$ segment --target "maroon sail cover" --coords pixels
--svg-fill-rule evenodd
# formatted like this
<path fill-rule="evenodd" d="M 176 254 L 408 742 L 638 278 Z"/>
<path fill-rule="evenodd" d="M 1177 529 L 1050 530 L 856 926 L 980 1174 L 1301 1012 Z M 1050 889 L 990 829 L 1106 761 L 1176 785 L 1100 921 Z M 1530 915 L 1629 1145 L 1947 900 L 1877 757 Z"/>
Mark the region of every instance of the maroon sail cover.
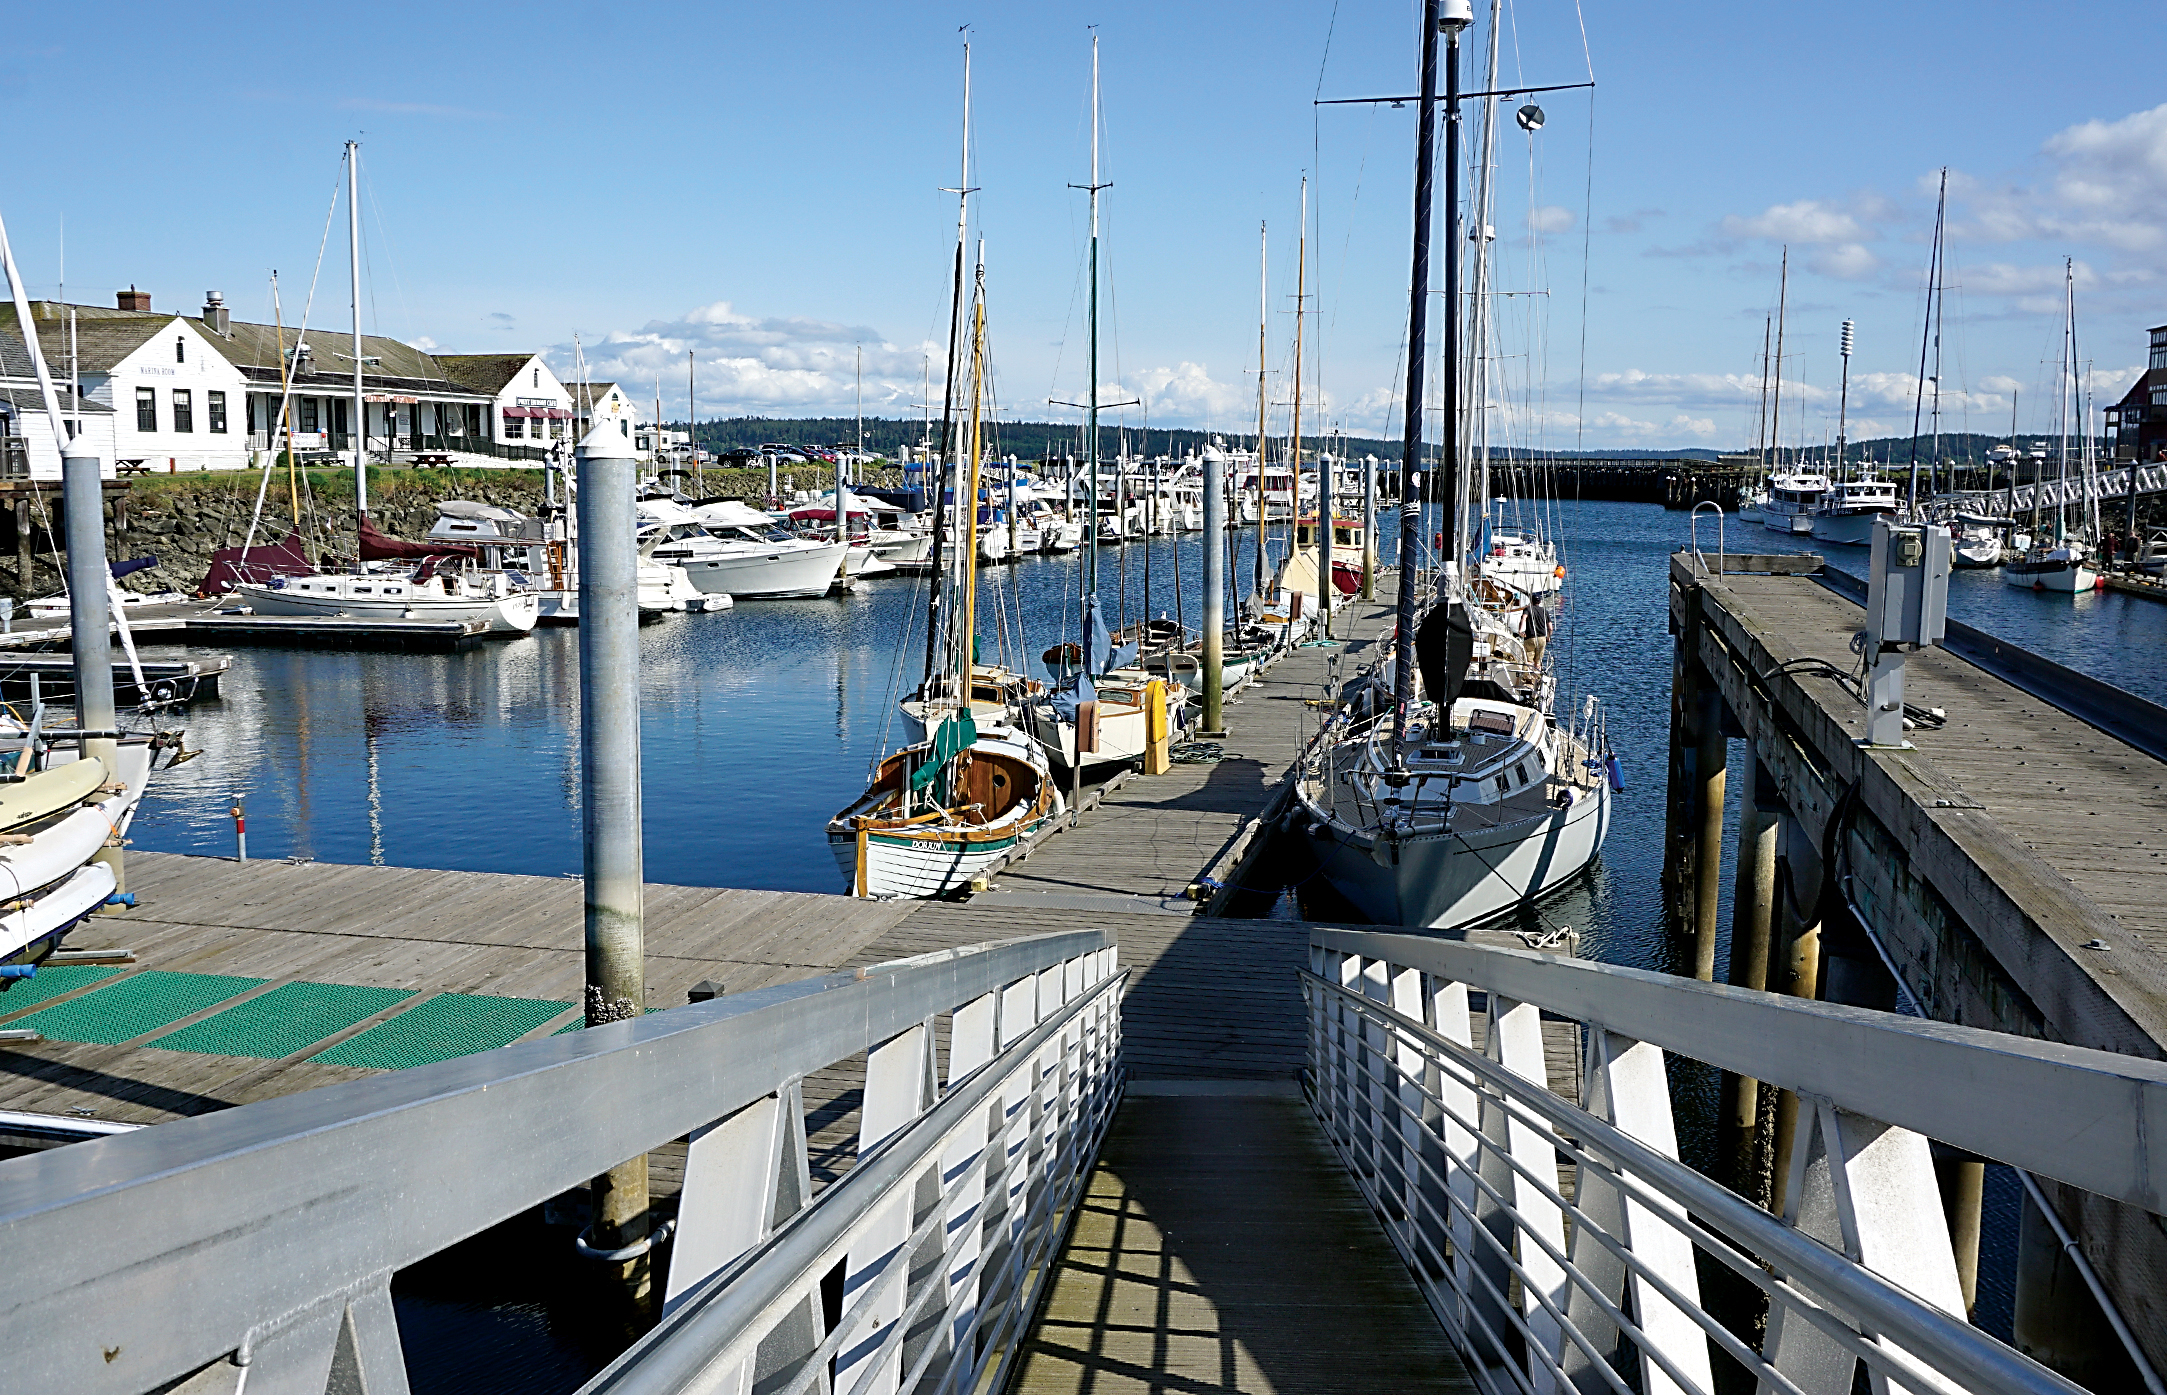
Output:
<path fill-rule="evenodd" d="M 265 582 L 274 577 L 315 575 L 315 570 L 308 560 L 300 535 L 294 532 L 281 542 L 248 548 L 232 547 L 213 550 L 211 566 L 198 590 L 199 597 L 229 593 L 237 581 Z"/>
<path fill-rule="evenodd" d="M 478 554 L 472 547 L 441 543 L 411 543 L 382 534 L 365 516 L 360 520 L 358 536 L 360 556 L 363 561 L 456 557 L 476 558 Z"/>

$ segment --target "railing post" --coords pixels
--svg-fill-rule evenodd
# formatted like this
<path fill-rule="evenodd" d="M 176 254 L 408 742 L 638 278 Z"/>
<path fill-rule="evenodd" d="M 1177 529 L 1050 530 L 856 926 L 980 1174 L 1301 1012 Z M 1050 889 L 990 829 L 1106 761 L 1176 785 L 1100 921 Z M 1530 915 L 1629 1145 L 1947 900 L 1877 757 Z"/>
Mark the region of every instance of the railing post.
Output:
<path fill-rule="evenodd" d="M 891 1198 L 851 1245 L 844 1265 L 842 1322 L 847 1332 L 836 1360 L 835 1378 L 839 1388 L 852 1389 L 865 1378 L 865 1363 L 876 1359 L 889 1327 L 899 1319 L 910 1294 L 910 1281 L 890 1286 L 877 1302 L 865 1296 L 896 1263 L 908 1266 L 915 1273 L 917 1256 L 906 1247 L 923 1207 L 932 1204 L 922 1183 Z M 933 1102 L 935 1087 L 932 1031 L 922 1023 L 871 1049 L 867 1061 L 858 1152 L 861 1157 L 922 1114 Z M 891 1395 L 899 1386 L 907 1342 L 894 1345 L 865 1388 L 865 1395 Z M 935 1175 L 933 1197 L 939 1196 Z"/>
<path fill-rule="evenodd" d="M 1612 1034 L 1591 1023 L 1587 1031 L 1583 1107 L 1670 1159 L 1678 1156 L 1667 1077 L 1661 1048 Z M 1681 1293 L 1699 1297 L 1694 1246 L 1685 1232 L 1686 1214 L 1668 1201 L 1652 1206 L 1627 1196 L 1605 1168 L 1578 1167 L 1574 1202 L 1594 1224 L 1629 1246 L 1635 1256 Z M 1578 1227 L 1570 1253 L 1573 1262 L 1604 1295 L 1632 1314 L 1648 1339 L 1702 1392 L 1714 1389 L 1706 1334 L 1687 1314 L 1639 1274 L 1628 1277 L 1624 1262 Z M 1609 1350 L 1619 1335 L 1615 1325 L 1582 1288 L 1574 1286 L 1565 1305 L 1568 1319 L 1600 1350 Z M 1683 1388 L 1641 1348 L 1641 1389 L 1647 1395 L 1677 1395 Z M 1561 1363 L 1584 1389 L 1600 1388 L 1598 1378 L 1582 1383 L 1580 1373 L 1592 1371 L 1592 1362 L 1578 1345 L 1566 1344 Z"/>
<path fill-rule="evenodd" d="M 1474 1336 L 1472 1304 L 1481 1301 L 1473 1267 L 1480 1257 L 1472 1238 L 1478 1190 L 1474 1180 L 1482 1165 L 1476 1126 L 1481 1124 L 1483 1101 L 1458 1067 L 1448 1069 L 1433 1057 L 1424 1078 L 1440 1103 L 1437 1112 L 1443 1154 L 1438 1169 L 1445 1183 L 1425 1180 L 1430 1202 L 1450 1242 L 1452 1275 L 1461 1329 Z M 1472 1029 L 1468 990 L 1464 983 L 1433 978 L 1428 979 L 1424 1022 L 1448 1041 L 1472 1050 Z"/>

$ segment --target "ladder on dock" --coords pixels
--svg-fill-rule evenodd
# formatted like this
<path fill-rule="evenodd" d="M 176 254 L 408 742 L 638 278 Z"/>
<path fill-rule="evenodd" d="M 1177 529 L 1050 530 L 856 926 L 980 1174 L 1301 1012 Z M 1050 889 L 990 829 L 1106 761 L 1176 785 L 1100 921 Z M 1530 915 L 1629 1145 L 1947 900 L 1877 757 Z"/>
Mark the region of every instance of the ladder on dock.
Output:
<path fill-rule="evenodd" d="M 687 1140 L 683 1191 L 667 1251 L 651 1250 L 661 1320 L 585 1387 L 594 1393 L 1179 1390 L 1783 1391 L 2072 1392 L 2076 1387 L 1965 1322 L 1929 1150 L 1935 1142 L 2155 1211 L 2167 1189 L 2153 1137 L 2167 1116 L 2167 1064 L 1537 953 L 1426 936 L 1315 927 L 1303 963 L 1229 965 L 1227 973 L 1299 980 L 1308 1048 L 1301 1077 L 1284 1083 L 1126 1080 L 1121 1003 L 1131 988 L 1111 931 L 1068 932 L 950 950 L 757 990 L 0 1162 L 0 1253 L 26 1258 L 4 1297 L 7 1390 L 403 1393 L 408 1383 L 389 1287 L 393 1273 L 602 1174 L 626 1156 Z M 1789 1092 L 1798 1105 L 1784 1203 L 1766 1211 L 1679 1162 L 1667 1071 L 1726 1070 Z M 854 1157 L 817 1193 L 807 1170 L 803 1081 L 831 1067 L 856 1073 L 861 1123 Z M 1563 1023 L 1585 1062 L 1561 1090 L 1544 1038 Z"/>

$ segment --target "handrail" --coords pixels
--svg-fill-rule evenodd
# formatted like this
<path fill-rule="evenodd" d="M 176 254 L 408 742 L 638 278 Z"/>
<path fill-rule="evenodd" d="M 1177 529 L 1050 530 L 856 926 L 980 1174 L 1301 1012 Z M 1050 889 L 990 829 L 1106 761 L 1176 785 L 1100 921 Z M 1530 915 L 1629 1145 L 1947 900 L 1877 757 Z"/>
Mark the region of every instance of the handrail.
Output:
<path fill-rule="evenodd" d="M 1724 509 L 1712 501 L 1703 501 L 1694 505 L 1689 516 L 1689 534 L 1693 552 L 1706 571 L 1706 561 L 1702 556 L 1697 537 L 1697 519 L 1701 510 L 1706 508 L 1715 510 L 1718 533 L 1718 551 L 1715 575 L 1725 575 Z"/>
<path fill-rule="evenodd" d="M 1617 1180 L 1630 1192 L 1644 1188 L 1673 1203 L 1700 1228 L 1774 1267 L 1776 1274 L 1856 1318 L 1867 1331 L 1928 1362 L 1937 1373 L 1959 1377 L 1972 1390 L 2082 1392 L 2079 1388 L 1959 1319 L 1928 1304 L 1618 1128 L 1404 1014 L 1306 970 L 1301 977 L 1310 988 L 1343 1000 L 1357 1015 L 1389 1027 L 1399 1043 L 1417 1043 L 1422 1051 L 1447 1058 L 1507 1099 L 1519 1118 L 1538 1115 L 1560 1146 L 1575 1141 L 1618 1168 Z M 1508 1166 L 1525 1167 L 1508 1157 Z"/>
<path fill-rule="evenodd" d="M 943 1014 L 1008 997 L 1036 1003 L 1031 984 L 1078 975 L 1086 961 L 1110 967 L 1111 933 L 1088 930 L 950 950 L 690 1005 L 525 1044 L 364 1079 L 0 1163 L 0 1253 L 40 1256 L 38 1283 L 9 1286 L 0 1302 L 10 1335 L 9 1378 L 28 1388 L 136 1395 L 236 1352 L 245 1360 L 290 1344 L 337 1340 L 339 1313 L 384 1335 L 389 1274 L 604 1172 L 621 1161 L 728 1118 L 811 1073 L 924 1027 Z"/>
<path fill-rule="evenodd" d="M 1473 985 L 1806 1096 L 1835 1100 L 1846 1110 L 1897 1123 L 1959 1148 L 2155 1212 L 2167 1211 L 2167 1159 L 2150 1141 L 2167 1135 L 2167 1062 L 1557 956 L 1405 934 L 1319 928 L 1311 942 L 1322 949 L 1382 960 Z"/>
<path fill-rule="evenodd" d="M 997 1062 L 981 1067 L 924 1115 L 872 1151 L 797 1221 L 684 1297 L 656 1327 L 582 1389 L 582 1395 L 672 1395 L 747 1357 L 776 1316 L 843 1255 L 854 1225 L 900 1187 L 908 1185 L 955 1130 L 1010 1086 L 1012 1072 L 996 1069 Z M 1070 1028 L 1079 1016 L 1109 993 L 1117 994 L 1125 979 L 1125 970 L 1099 982 L 1004 1051 L 1002 1059 L 1026 1061 Z M 942 1178 L 943 1204 L 952 1198 L 968 1172 L 984 1168 L 990 1148 L 981 1148 L 968 1165 Z M 939 1215 L 941 1205 L 922 1208 L 930 1215 Z"/>

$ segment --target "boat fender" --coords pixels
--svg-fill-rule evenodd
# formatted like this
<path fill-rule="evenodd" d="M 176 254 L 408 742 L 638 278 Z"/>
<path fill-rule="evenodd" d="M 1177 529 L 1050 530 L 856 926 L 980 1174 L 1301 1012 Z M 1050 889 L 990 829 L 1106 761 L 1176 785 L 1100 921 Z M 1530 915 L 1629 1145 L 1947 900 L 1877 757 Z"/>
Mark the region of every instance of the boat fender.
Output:
<path fill-rule="evenodd" d="M 102 904 L 109 906 L 125 906 L 131 908 L 136 907 L 138 903 L 136 893 L 115 893 L 108 896 Z"/>
<path fill-rule="evenodd" d="M 34 978 L 37 972 L 37 966 L 32 964 L 0 966 L 0 982 Z"/>
<path fill-rule="evenodd" d="M 1605 767 L 1613 792 L 1622 793 L 1625 789 L 1625 784 L 1622 777 L 1622 770 L 1618 759 L 1613 753 L 1605 758 Z"/>

